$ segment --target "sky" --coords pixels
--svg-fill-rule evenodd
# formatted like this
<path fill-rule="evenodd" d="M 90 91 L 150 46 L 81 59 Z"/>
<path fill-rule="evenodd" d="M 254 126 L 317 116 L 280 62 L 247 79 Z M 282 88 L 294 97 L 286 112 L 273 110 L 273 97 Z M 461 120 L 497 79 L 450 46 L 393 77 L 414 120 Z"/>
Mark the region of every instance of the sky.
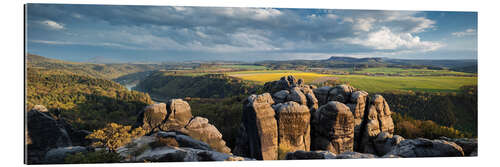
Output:
<path fill-rule="evenodd" d="M 363 57 L 381 57 L 403 59 L 477 59 L 477 12 L 421 11 L 353 10 L 319 9 L 262 8 L 194 7 L 166 6 L 127 6 L 93 5 L 43 4 L 27 4 L 26 9 L 26 48 L 28 53 L 53 58 L 71 61 L 86 62 L 97 60 L 112 62 L 161 62 L 206 61 L 214 60 L 254 62 L 264 60 L 287 60 L 298 59 L 317 60 L 326 59 L 332 56 Z"/>

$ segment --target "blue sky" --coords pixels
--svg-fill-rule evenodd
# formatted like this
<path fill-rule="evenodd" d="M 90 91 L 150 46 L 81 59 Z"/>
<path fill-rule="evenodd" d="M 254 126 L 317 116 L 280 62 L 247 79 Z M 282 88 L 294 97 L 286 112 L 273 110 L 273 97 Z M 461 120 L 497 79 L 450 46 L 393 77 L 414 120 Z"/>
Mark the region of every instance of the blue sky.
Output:
<path fill-rule="evenodd" d="M 332 56 L 367 57 L 381 57 L 411 59 L 477 59 L 477 12 L 454 12 L 347 10 L 321 9 L 234 8 L 153 6 L 126 6 L 27 4 L 27 52 L 47 57 L 73 61 L 85 62 L 97 57 L 118 62 L 145 62 L 211 60 L 248 61 L 271 60 L 308 59 L 314 60 L 325 59 Z"/>

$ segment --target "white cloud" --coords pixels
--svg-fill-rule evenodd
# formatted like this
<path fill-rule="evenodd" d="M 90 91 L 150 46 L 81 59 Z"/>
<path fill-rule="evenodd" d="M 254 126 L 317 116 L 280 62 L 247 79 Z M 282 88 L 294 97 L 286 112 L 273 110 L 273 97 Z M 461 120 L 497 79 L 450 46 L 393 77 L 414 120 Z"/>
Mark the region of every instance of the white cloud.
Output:
<path fill-rule="evenodd" d="M 474 35 L 477 33 L 476 29 L 466 29 L 466 30 L 459 32 L 453 32 L 452 35 L 457 37 L 461 37 L 465 36 Z"/>
<path fill-rule="evenodd" d="M 44 20 L 46 21 L 41 21 L 41 25 L 42 24 L 48 28 L 51 29 L 56 30 L 60 30 L 65 28 L 63 24 L 55 22 L 56 21 L 48 20 Z"/>
<path fill-rule="evenodd" d="M 357 30 L 366 31 L 370 31 L 372 28 L 373 23 L 377 20 L 373 18 L 359 18 L 357 19 L 356 20 L 356 24 L 355 22 L 354 29 Z"/>
<path fill-rule="evenodd" d="M 361 37 L 349 38 L 344 38 L 340 40 L 346 42 L 353 44 L 359 45 L 371 48 L 377 50 L 393 50 L 397 51 L 403 50 L 422 51 L 426 52 L 427 51 L 432 51 L 440 48 L 444 45 L 438 42 L 425 41 L 421 41 L 420 38 L 409 33 L 393 33 L 390 29 L 386 27 L 382 27 L 381 29 L 377 31 L 371 32 Z"/>

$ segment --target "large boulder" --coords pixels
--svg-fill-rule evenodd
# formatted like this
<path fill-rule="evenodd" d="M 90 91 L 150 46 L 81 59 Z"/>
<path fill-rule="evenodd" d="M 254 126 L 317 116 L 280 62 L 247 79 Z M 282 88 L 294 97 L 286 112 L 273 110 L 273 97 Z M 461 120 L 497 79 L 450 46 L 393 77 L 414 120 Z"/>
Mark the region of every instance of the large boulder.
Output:
<path fill-rule="evenodd" d="M 354 118 L 352 113 L 348 107 L 342 103 L 335 101 L 331 101 L 326 104 L 322 106 L 313 114 L 312 123 L 313 128 L 311 146 L 311 150 L 326 150 L 337 154 L 345 152 L 353 151 L 354 137 Z"/>
<path fill-rule="evenodd" d="M 286 102 L 287 98 L 290 93 L 290 91 L 286 90 L 282 90 L 280 91 L 279 91 L 273 94 L 273 96 L 272 96 L 274 101 L 277 103 L 282 103 Z"/>
<path fill-rule="evenodd" d="M 206 143 L 193 139 L 188 136 L 171 132 L 159 132 L 150 136 L 143 136 L 134 140 L 125 146 L 118 149 L 117 153 L 124 158 L 123 162 L 182 162 L 205 161 L 223 161 L 246 160 L 250 160 L 250 159 L 219 152 L 211 150 Z"/>
<path fill-rule="evenodd" d="M 298 87 L 293 87 L 295 88 L 290 89 L 290 93 L 287 97 L 287 100 L 285 101 L 293 101 L 298 103 L 302 105 L 307 105 L 307 99 L 306 97 Z"/>
<path fill-rule="evenodd" d="M 461 138 L 454 139 L 445 137 L 441 137 L 438 139 L 443 140 L 456 143 L 458 145 L 463 149 L 465 156 L 477 156 L 478 141 L 477 139 Z"/>
<path fill-rule="evenodd" d="M 216 151 L 224 153 L 231 153 L 231 152 L 230 148 L 226 146 L 226 142 L 222 139 L 222 135 L 214 125 L 210 124 L 209 123 L 208 119 L 201 117 L 195 117 L 183 128 L 179 131 L 188 135 L 197 140 L 200 140 L 207 143 Z"/>
<path fill-rule="evenodd" d="M 415 139 L 407 139 L 402 141 L 398 144 L 388 153 L 384 156 L 393 155 L 403 157 L 457 157 L 464 156 L 464 153 L 461 147 L 454 143 L 443 140 L 432 140 L 421 138 Z"/>
<path fill-rule="evenodd" d="M 40 163 L 44 158 L 46 152 L 53 148 L 63 147 L 67 147 L 72 145 L 71 138 L 64 126 L 59 123 L 59 121 L 48 113 L 48 111 L 45 107 L 40 105 L 35 105 L 27 114 L 27 138 L 29 139 L 29 143 L 27 143 L 28 153 L 28 163 Z"/>
<path fill-rule="evenodd" d="M 191 109 L 188 103 L 185 101 L 181 99 L 170 99 L 166 105 L 167 109 L 167 116 L 165 122 L 160 127 L 161 130 L 166 131 L 173 130 L 177 130 L 183 128 L 191 119 L 193 117 L 191 113 Z"/>
<path fill-rule="evenodd" d="M 319 105 L 323 105 L 327 103 L 328 101 L 328 99 L 329 93 L 332 88 L 333 87 L 326 86 L 325 87 L 321 87 L 319 88 L 313 89 L 314 94 L 318 101 Z"/>
<path fill-rule="evenodd" d="M 167 116 L 167 108 L 165 103 L 159 103 L 155 104 L 152 104 L 147 106 L 139 113 L 137 121 L 135 127 L 140 127 L 144 130 L 148 132 L 157 131 L 159 130 L 159 127 L 163 122 Z"/>
<path fill-rule="evenodd" d="M 86 147 L 80 146 L 68 146 L 70 147 L 65 147 L 55 148 L 48 151 L 45 156 L 44 160 L 44 164 L 58 164 L 65 163 L 65 158 L 70 155 L 73 155 L 77 153 L 87 153 L 88 151 Z"/>
<path fill-rule="evenodd" d="M 246 157 L 251 157 L 260 160 L 273 160 L 277 159 L 278 139 L 278 133 L 277 122 L 275 118 L 275 112 L 271 105 L 274 104 L 274 101 L 269 93 L 265 93 L 260 95 L 251 95 L 245 100 L 243 105 L 242 126 L 240 130 L 240 137 L 237 145 L 235 149 L 235 152 Z"/>
<path fill-rule="evenodd" d="M 217 151 L 224 153 L 229 153 L 232 151 L 226 146 L 226 142 L 222 139 L 222 135 L 215 126 L 209 123 L 208 119 L 201 117 L 197 117 L 193 118 L 189 104 L 185 101 L 181 99 L 170 99 L 167 104 L 163 103 L 153 104 L 148 106 L 139 114 L 137 122 L 134 127 L 141 127 L 147 131 L 150 134 L 160 131 L 174 131 L 183 133 L 197 140 L 200 140 L 207 143 L 212 148 Z"/>
<path fill-rule="evenodd" d="M 337 101 L 343 103 L 347 103 L 349 100 L 351 96 L 351 93 L 354 92 L 355 89 L 351 86 L 343 84 L 342 85 L 338 85 L 332 88 L 329 92 L 328 97 L 328 101 Z"/>
<path fill-rule="evenodd" d="M 310 151 L 310 115 L 309 110 L 306 105 L 301 105 L 293 101 L 290 101 L 285 103 L 280 104 L 276 111 L 278 116 L 278 134 L 279 148 L 286 148 L 287 151 L 292 151 L 301 150 Z"/>

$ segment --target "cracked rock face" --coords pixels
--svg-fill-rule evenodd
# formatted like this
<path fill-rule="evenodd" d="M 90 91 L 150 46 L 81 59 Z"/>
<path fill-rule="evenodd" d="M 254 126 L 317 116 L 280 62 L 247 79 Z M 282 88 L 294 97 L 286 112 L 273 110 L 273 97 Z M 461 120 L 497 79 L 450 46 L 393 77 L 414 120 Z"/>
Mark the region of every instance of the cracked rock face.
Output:
<path fill-rule="evenodd" d="M 407 139 L 402 141 L 398 144 L 390 152 L 385 155 L 387 156 L 392 155 L 402 157 L 453 157 L 464 156 L 464 153 L 461 147 L 454 143 L 442 140 L 432 140 L 421 138 L 415 139 Z"/>
<path fill-rule="evenodd" d="M 310 115 L 309 110 L 306 105 L 301 105 L 293 101 L 289 101 L 281 105 L 277 108 L 278 122 L 278 135 L 279 147 L 286 148 L 290 151 L 302 150 L 309 151 L 310 147 Z"/>
<path fill-rule="evenodd" d="M 275 112 L 271 105 L 274 104 L 274 101 L 269 93 L 265 93 L 260 95 L 250 95 L 244 102 L 242 120 L 242 128 L 240 133 L 247 138 L 240 137 L 240 144 L 235 148 L 237 152 L 245 154 L 244 156 L 254 158 L 260 160 L 273 160 L 277 159 L 278 139 L 278 131 L 277 122 L 275 118 Z"/>
<path fill-rule="evenodd" d="M 385 152 L 383 151 L 377 151 L 374 145 L 374 141 L 379 134 L 383 132 L 387 133 L 387 135 L 392 136 L 394 131 L 394 124 L 391 116 L 391 112 L 387 103 L 384 98 L 380 95 L 375 95 L 370 98 L 370 102 L 367 110 L 365 122 L 363 127 L 361 127 L 361 138 L 359 146 L 359 150 L 362 152 L 370 153 Z"/>
<path fill-rule="evenodd" d="M 203 141 L 216 151 L 223 153 L 229 153 L 232 151 L 226 146 L 226 142 L 222 139 L 222 135 L 215 126 L 209 123 L 208 119 L 201 117 L 192 117 L 190 105 L 181 99 L 171 99 L 167 104 L 163 103 L 153 104 L 145 107 L 143 111 L 139 115 L 135 127 L 141 127 L 149 133 L 152 133 L 160 131 L 174 131 L 183 133 L 197 140 Z"/>
<path fill-rule="evenodd" d="M 336 154 L 346 152 L 353 151 L 354 141 L 354 118 L 351 112 L 347 106 L 342 103 L 336 101 L 332 101 L 322 106 L 314 113 L 313 118 L 313 126 L 312 141 L 311 150 L 326 150 Z"/>

